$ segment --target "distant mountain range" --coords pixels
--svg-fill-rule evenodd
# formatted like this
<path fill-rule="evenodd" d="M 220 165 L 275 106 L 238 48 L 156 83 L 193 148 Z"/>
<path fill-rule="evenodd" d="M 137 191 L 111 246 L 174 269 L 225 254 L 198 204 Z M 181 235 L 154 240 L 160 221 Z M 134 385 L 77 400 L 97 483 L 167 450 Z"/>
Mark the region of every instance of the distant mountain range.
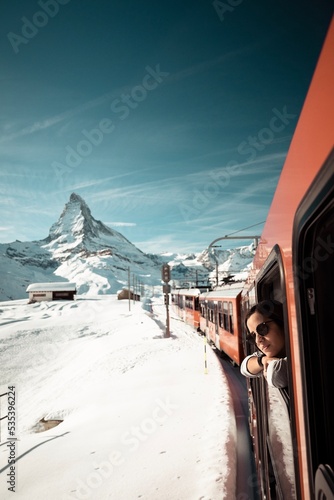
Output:
<path fill-rule="evenodd" d="M 218 266 L 219 280 L 230 273 L 237 274 L 236 279 L 245 279 L 245 273 L 253 258 L 254 252 L 252 246 L 230 250 L 216 251 L 214 256 L 206 250 L 198 254 L 145 254 L 118 232 L 108 227 L 93 217 L 89 208 L 85 202 L 79 195 L 72 193 L 58 221 L 51 226 L 48 237 L 39 241 L 25 242 L 17 241 L 7 244 L 0 244 L 0 300 L 18 299 L 27 297 L 26 288 L 32 282 L 69 281 L 76 283 L 78 294 L 94 295 L 115 293 L 122 288 L 128 286 L 129 273 L 131 284 L 161 285 L 161 268 L 164 263 L 169 263 L 171 267 L 172 284 L 187 286 L 215 280 Z"/>

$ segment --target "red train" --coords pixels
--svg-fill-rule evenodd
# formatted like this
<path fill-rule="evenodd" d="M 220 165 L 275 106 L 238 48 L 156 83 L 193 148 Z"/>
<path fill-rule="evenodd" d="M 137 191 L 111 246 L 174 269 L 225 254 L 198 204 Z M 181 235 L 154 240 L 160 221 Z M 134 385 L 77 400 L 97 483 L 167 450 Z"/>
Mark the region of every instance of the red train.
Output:
<path fill-rule="evenodd" d="M 215 345 L 218 350 L 226 354 L 235 364 L 239 365 L 244 357 L 244 352 L 242 343 L 240 317 L 241 290 L 240 285 L 235 287 L 231 286 L 219 291 L 218 290 L 202 293 L 199 298 L 199 302 L 201 314 L 200 319 L 200 330 L 205 333 L 210 342 Z"/>
<path fill-rule="evenodd" d="M 253 351 L 247 341 L 243 318 L 253 303 L 270 298 L 278 300 L 283 304 L 289 380 L 287 389 L 270 388 L 263 377 L 247 380 L 250 407 L 249 424 L 253 443 L 261 499 L 304 500 L 316 499 L 327 500 L 334 499 L 334 333 L 334 147 L 334 22 L 332 21 L 293 137 L 249 275 L 242 291 L 231 299 L 217 292 L 197 293 L 187 302 L 196 313 L 203 312 L 195 321 L 218 348 L 225 351 L 231 347 L 230 356 L 238 365 L 243 356 Z M 231 323 L 235 329 L 233 340 L 229 330 Z M 195 318 L 195 313 L 188 314 L 184 319 Z M 245 348 L 238 351 L 240 341 Z M 223 305 L 230 300 L 233 306 Z"/>
<path fill-rule="evenodd" d="M 171 298 L 174 309 L 182 320 L 188 324 L 195 327 L 197 329 L 199 329 L 200 323 L 199 298 L 201 291 L 197 288 L 192 288 L 188 289 L 177 289 L 172 291 Z"/>
<path fill-rule="evenodd" d="M 224 286 L 222 290 L 206 291 L 202 291 L 198 288 L 192 289 L 181 289 L 172 291 L 172 303 L 179 316 L 186 322 L 191 325 L 207 337 L 208 341 L 214 345 L 221 352 L 225 354 L 231 359 L 233 363 L 239 365 L 244 357 L 244 351 L 242 341 L 240 317 L 241 295 L 242 287 L 239 285 Z"/>
<path fill-rule="evenodd" d="M 334 265 L 334 76 L 334 22 L 332 22 L 311 83 L 287 156 L 253 263 L 253 267 L 242 294 L 242 312 L 247 311 L 255 302 L 270 298 L 276 299 L 283 303 L 289 379 L 289 387 L 283 391 L 271 390 L 262 378 L 248 380 L 251 413 L 250 420 L 262 499 L 334 499 L 334 393 L 333 389 L 334 373 L 333 353 L 334 291 L 333 287 Z M 250 348 L 245 341 L 245 349 L 247 354 Z"/>

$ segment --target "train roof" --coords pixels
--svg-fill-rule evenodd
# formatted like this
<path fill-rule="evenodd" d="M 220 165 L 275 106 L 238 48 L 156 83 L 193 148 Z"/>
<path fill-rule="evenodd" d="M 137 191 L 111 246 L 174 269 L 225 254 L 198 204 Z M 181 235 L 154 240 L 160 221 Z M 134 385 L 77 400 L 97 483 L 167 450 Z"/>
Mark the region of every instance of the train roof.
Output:
<path fill-rule="evenodd" d="M 198 296 L 202 293 L 200 289 L 196 288 L 191 288 L 187 289 L 173 289 L 171 292 L 172 295 L 176 295 L 174 294 L 181 295 L 194 296 Z"/>
<path fill-rule="evenodd" d="M 238 286 L 240 287 L 235 287 L 229 288 L 225 287 L 218 290 L 218 289 L 211 291 L 201 293 L 201 298 L 207 299 L 228 298 L 235 298 L 242 292 L 243 288 L 242 286 Z"/>

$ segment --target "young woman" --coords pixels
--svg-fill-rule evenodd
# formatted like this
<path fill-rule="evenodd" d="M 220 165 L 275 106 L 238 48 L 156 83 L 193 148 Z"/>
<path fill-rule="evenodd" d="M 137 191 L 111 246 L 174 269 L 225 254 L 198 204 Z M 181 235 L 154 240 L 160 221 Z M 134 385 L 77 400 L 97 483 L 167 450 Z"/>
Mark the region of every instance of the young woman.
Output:
<path fill-rule="evenodd" d="M 268 384 L 277 388 L 282 388 L 288 386 L 287 364 L 287 360 L 285 352 L 285 339 L 283 327 L 283 309 L 281 303 L 273 300 L 265 300 L 252 307 L 247 314 L 246 319 L 246 325 L 248 332 L 248 339 L 255 343 L 258 350 L 244 359 L 240 367 L 241 373 L 247 377 L 258 377 L 263 375 L 267 380 Z"/>

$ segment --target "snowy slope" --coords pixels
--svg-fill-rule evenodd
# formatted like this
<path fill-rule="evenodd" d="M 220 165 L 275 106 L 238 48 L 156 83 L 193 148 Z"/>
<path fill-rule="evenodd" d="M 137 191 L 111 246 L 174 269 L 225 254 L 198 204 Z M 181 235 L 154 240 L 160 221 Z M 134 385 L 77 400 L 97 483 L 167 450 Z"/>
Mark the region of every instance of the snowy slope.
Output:
<path fill-rule="evenodd" d="M 154 299 L 154 315 L 145 312 L 139 303 L 129 305 L 127 301 L 117 301 L 113 295 L 59 302 L 45 302 L 27 305 L 25 301 L 0 302 L 1 393 L 6 392 L 8 385 L 16 384 L 18 440 L 15 445 L 15 498 L 27 500 L 68 500 L 72 499 L 125 500 L 141 498 L 147 500 L 231 499 L 235 497 L 235 450 L 236 428 L 227 381 L 214 354 L 208 350 L 208 374 L 204 372 L 203 340 L 190 327 L 171 317 L 171 338 L 164 338 L 164 305 L 161 297 Z M 6 482 L 9 448 L 3 440 L 0 450 L 0 498 L 4 500 L 14 498 Z M 42 426 L 39 422 L 42 418 L 64 420 L 57 427 L 41 432 Z M 7 438 L 7 426 L 2 422 L 2 437 Z"/>
<path fill-rule="evenodd" d="M 53 260 L 49 252 L 41 247 L 38 242 L 24 242 L 16 241 L 9 244 L 0 244 L 0 300 L 14 299 L 27 297 L 26 289 L 29 284 L 35 282 L 63 281 L 65 280 L 53 275 L 59 264 Z"/>

